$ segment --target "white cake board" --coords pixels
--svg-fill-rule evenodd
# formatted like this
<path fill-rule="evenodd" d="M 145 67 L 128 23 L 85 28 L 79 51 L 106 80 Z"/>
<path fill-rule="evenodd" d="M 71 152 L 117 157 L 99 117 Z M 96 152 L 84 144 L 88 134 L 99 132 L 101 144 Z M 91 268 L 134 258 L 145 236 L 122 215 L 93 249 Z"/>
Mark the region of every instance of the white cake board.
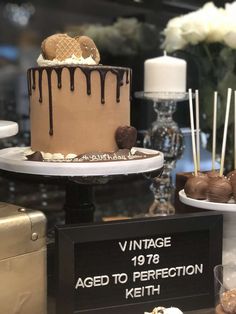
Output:
<path fill-rule="evenodd" d="M 24 152 L 30 149 L 28 147 L 13 147 L 0 150 L 0 169 L 11 172 L 36 175 L 64 177 L 73 176 L 82 176 L 86 177 L 91 176 L 100 176 L 123 175 L 151 172 L 162 168 L 164 163 L 164 158 L 163 153 L 159 152 L 159 154 L 152 157 L 141 159 L 122 161 L 96 162 L 83 162 L 79 163 L 75 162 L 41 162 L 24 160 Z M 141 148 L 137 148 L 138 151 L 148 154 L 156 154 L 158 151 Z"/>
<path fill-rule="evenodd" d="M 16 135 L 18 132 L 18 124 L 16 122 L 0 120 L 0 138 L 5 138 Z"/>
<path fill-rule="evenodd" d="M 219 203 L 211 202 L 204 200 L 197 200 L 188 198 L 185 193 L 183 189 L 179 193 L 179 198 L 181 202 L 187 205 L 208 210 L 212 210 L 217 211 L 223 215 L 224 222 L 223 223 L 223 263 L 226 264 L 231 262 L 235 263 L 236 259 L 236 207 L 236 203 Z"/>

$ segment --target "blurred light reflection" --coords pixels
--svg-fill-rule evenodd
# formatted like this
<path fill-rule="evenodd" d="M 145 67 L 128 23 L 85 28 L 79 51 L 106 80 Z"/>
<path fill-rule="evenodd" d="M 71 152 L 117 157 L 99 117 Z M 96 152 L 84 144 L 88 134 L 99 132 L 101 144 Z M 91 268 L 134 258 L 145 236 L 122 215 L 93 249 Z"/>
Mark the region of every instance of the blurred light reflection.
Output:
<path fill-rule="evenodd" d="M 3 13 L 5 17 L 6 18 L 12 23 L 18 26 L 23 27 L 27 26 L 28 23 L 30 18 L 35 12 L 35 8 L 32 3 L 24 3 L 20 5 L 19 5 L 15 3 L 7 3 L 4 7 Z"/>

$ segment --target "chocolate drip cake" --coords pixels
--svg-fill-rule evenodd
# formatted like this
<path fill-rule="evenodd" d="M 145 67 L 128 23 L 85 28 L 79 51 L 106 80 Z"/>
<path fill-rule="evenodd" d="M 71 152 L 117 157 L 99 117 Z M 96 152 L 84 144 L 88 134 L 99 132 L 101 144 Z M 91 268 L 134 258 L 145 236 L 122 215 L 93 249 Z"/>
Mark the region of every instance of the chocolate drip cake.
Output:
<path fill-rule="evenodd" d="M 116 139 L 116 130 L 122 126 L 130 127 L 130 97 L 131 69 L 120 67 L 106 66 L 98 64 L 99 60 L 99 52 L 91 39 L 84 36 L 76 38 L 72 38 L 64 34 L 58 34 L 49 37 L 42 43 L 42 54 L 38 60 L 40 66 L 29 69 L 27 74 L 30 103 L 31 138 L 31 148 L 33 152 L 39 151 L 43 154 L 61 154 L 65 156 L 76 156 L 87 153 L 96 152 L 115 152 L 119 149 Z M 130 148 L 130 140 L 129 147 L 122 146 L 121 148 Z M 136 137 L 133 141 L 135 145 Z"/>

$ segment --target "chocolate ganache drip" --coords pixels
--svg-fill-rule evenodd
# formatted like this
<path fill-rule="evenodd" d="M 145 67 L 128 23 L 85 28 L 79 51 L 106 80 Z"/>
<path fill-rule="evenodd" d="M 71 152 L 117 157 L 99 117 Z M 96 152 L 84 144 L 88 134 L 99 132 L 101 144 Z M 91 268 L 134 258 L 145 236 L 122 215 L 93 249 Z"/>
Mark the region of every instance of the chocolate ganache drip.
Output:
<path fill-rule="evenodd" d="M 38 79 L 39 93 L 39 102 L 42 103 L 42 77 L 43 69 L 40 68 L 38 71 Z M 33 72 L 35 72 L 34 70 Z"/>
<path fill-rule="evenodd" d="M 78 67 L 84 74 L 86 78 L 87 91 L 87 95 L 91 95 L 91 73 L 94 71 L 98 71 L 100 76 L 101 96 L 101 103 L 105 105 L 105 82 L 106 76 L 109 71 L 116 76 L 116 100 L 118 104 L 120 101 L 120 89 L 124 84 L 124 74 L 126 74 L 125 83 L 128 84 L 131 82 L 131 72 L 129 69 L 109 67 L 110 66 L 105 67 L 99 66 L 95 67 L 83 66 L 65 66 L 59 67 L 60 66 L 52 68 L 53 67 L 46 67 L 34 68 L 27 70 L 28 93 L 30 97 L 32 94 L 32 90 L 36 89 L 36 72 L 38 72 L 38 83 L 39 97 L 39 101 L 41 104 L 43 100 L 42 85 L 42 81 L 43 71 L 46 71 L 48 87 L 49 111 L 49 134 L 53 136 L 53 106 L 52 83 L 51 76 L 53 71 L 55 71 L 57 78 L 57 86 L 60 90 L 62 86 L 62 72 L 65 67 L 69 70 L 70 78 L 70 90 L 73 92 L 75 88 L 75 72 Z"/>
<path fill-rule="evenodd" d="M 104 70 L 106 71 L 102 70 L 100 71 L 99 71 L 101 82 L 101 103 L 104 104 L 105 104 L 105 79 L 107 72 L 108 71 Z"/>
<path fill-rule="evenodd" d="M 32 91 L 31 78 L 31 70 L 30 68 L 27 72 L 27 81 L 28 91 L 28 95 L 31 96 L 32 95 Z"/>
<path fill-rule="evenodd" d="M 33 71 L 32 74 L 32 88 L 34 91 L 36 87 L 35 76 L 35 71 Z"/>
<path fill-rule="evenodd" d="M 57 85 L 58 89 L 61 89 L 62 85 L 61 74 L 62 76 L 62 69 L 64 68 L 55 68 L 55 69 L 57 76 Z"/>
<path fill-rule="evenodd" d="M 117 79 L 116 94 L 116 98 L 117 102 L 120 102 L 120 88 L 123 84 L 123 79 L 125 70 L 122 71 L 112 70 L 112 74 L 113 73 L 116 75 Z M 127 73 L 126 75 L 126 80 L 127 78 Z"/>
<path fill-rule="evenodd" d="M 73 91 L 74 91 L 74 79 L 75 69 L 77 68 L 73 67 L 67 67 L 69 71 L 70 75 L 70 90 Z"/>
<path fill-rule="evenodd" d="M 126 70 L 126 84 L 130 83 L 129 82 L 129 72 L 130 71 Z"/>
<path fill-rule="evenodd" d="M 52 97 L 52 92 L 51 77 L 52 69 L 50 68 L 48 68 L 46 72 L 47 72 L 48 84 L 48 91 L 49 107 L 49 134 L 52 135 L 53 135 L 53 114 Z"/>
<path fill-rule="evenodd" d="M 91 75 L 92 69 L 90 68 L 82 68 L 81 66 L 81 70 L 84 74 L 86 78 L 87 91 L 87 95 L 91 95 Z"/>

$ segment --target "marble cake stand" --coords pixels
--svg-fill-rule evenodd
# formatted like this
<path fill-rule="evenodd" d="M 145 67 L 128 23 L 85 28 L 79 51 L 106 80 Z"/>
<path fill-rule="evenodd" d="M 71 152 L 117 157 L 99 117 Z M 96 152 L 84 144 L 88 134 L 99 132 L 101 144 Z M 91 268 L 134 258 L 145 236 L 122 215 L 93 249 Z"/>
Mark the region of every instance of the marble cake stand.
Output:
<path fill-rule="evenodd" d="M 16 135 L 18 132 L 18 124 L 16 122 L 0 120 L 0 139 L 3 138 L 5 138 Z"/>
<path fill-rule="evenodd" d="M 144 176 L 148 178 L 153 178 L 159 176 L 162 172 L 164 160 L 163 154 L 159 152 L 159 154 L 145 159 L 122 161 L 100 162 L 85 162 L 81 163 L 63 162 L 41 162 L 24 160 L 24 152 L 29 148 L 25 147 L 15 147 L 0 150 L 0 165 L 1 173 L 7 177 L 28 181 L 34 181 L 44 183 L 51 182 L 62 183 L 66 185 L 66 195 L 64 208 L 66 213 L 66 223 L 92 222 L 95 209 L 93 202 L 92 191 L 93 186 L 97 184 L 104 184 L 113 180 L 122 179 L 128 176 Z M 157 153 L 156 151 L 148 149 L 136 148 L 140 151 L 149 154 Z"/>

